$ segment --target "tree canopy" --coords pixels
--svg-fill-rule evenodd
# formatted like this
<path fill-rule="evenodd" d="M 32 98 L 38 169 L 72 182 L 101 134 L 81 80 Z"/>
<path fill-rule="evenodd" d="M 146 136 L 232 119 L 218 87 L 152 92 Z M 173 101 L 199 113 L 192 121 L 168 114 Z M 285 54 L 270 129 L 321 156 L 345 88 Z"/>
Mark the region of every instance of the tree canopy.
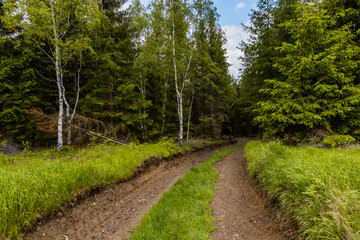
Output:
<path fill-rule="evenodd" d="M 212 1 L 155 0 L 145 7 L 137 0 L 130 2 L 130 7 L 126 8 L 124 0 L 78 0 L 16 1 L 4 0 L 0 6 L 0 39 L 1 51 L 0 66 L 1 90 L 0 107 L 0 134 L 7 139 L 25 144 L 42 145 L 56 145 L 59 151 L 64 144 L 84 144 L 90 140 L 98 137 L 122 142 L 155 140 L 161 137 L 177 137 L 181 146 L 184 134 L 199 137 L 206 136 L 219 137 L 226 123 L 226 102 L 230 96 L 232 79 L 229 75 L 224 49 L 225 37 L 218 23 L 218 15 Z"/>

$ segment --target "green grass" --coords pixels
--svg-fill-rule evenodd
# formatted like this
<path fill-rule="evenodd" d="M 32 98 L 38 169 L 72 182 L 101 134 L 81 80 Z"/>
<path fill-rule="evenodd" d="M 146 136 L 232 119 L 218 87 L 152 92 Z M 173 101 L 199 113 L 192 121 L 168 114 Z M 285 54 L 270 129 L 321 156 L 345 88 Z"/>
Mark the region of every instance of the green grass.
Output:
<path fill-rule="evenodd" d="M 22 156 L 22 162 L 14 165 L 7 165 L 0 168 L 0 238 L 6 236 L 10 238 L 20 237 L 19 230 L 30 228 L 39 215 L 44 215 L 53 213 L 59 210 L 59 208 L 69 202 L 79 193 L 120 180 L 130 178 L 139 165 L 147 159 L 151 157 L 169 157 L 178 153 L 175 142 L 162 142 L 158 144 L 154 144 L 138 146 L 108 146 L 102 145 L 79 150 L 74 154 L 67 153 L 62 157 L 49 160 L 39 160 L 40 154 L 43 158 L 47 153 L 36 154 L 27 156 Z"/>
<path fill-rule="evenodd" d="M 251 175 L 260 181 L 268 193 L 270 197 L 278 201 L 282 209 L 298 226 L 299 232 L 307 239 L 344 239 L 351 240 L 360 239 L 360 151 L 359 147 L 336 149 L 319 149 L 312 147 L 289 147 L 276 142 L 265 143 L 253 141 L 246 144 L 245 150 L 248 161 L 248 169 Z"/>
<path fill-rule="evenodd" d="M 12 239 L 21 238 L 21 232 L 31 227 L 38 217 L 55 213 L 68 204 L 77 196 L 92 189 L 130 178 L 141 164 L 146 160 L 152 157 L 159 158 L 168 158 L 180 153 L 174 141 L 163 141 L 156 144 L 121 146 L 107 145 L 105 144 L 78 149 L 68 149 L 57 153 L 54 149 L 45 152 L 31 153 L 26 153 L 10 157 L 0 154 L 0 239 L 7 237 Z M 206 146 L 213 146 L 213 142 L 204 140 L 196 143 L 189 144 L 188 150 L 194 149 Z"/>
<path fill-rule="evenodd" d="M 240 147 L 238 147 L 222 151 L 212 156 L 210 160 L 198 166 L 193 168 L 167 192 L 163 194 L 159 202 L 152 207 L 149 213 L 144 216 L 141 222 L 135 230 L 130 240 L 176 240 L 209 239 L 209 233 L 215 229 L 212 225 L 213 220 L 211 216 L 211 211 L 209 204 L 214 195 L 213 191 L 215 183 L 218 178 L 218 172 L 213 167 L 216 161 L 226 156 Z"/>

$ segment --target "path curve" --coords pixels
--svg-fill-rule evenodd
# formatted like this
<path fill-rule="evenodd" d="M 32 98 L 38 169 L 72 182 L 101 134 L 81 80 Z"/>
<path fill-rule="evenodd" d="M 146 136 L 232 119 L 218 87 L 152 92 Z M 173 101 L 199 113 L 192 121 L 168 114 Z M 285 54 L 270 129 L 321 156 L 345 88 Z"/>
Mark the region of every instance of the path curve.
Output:
<path fill-rule="evenodd" d="M 159 200 L 164 191 L 169 190 L 173 184 L 187 172 L 190 168 L 208 160 L 215 152 L 219 151 L 239 145 L 246 141 L 240 140 L 235 144 L 226 146 L 213 150 L 205 150 L 185 156 L 178 157 L 170 161 L 162 161 L 159 166 L 151 165 L 142 173 L 135 178 L 127 182 L 108 187 L 103 191 L 91 197 L 84 202 L 70 209 L 67 214 L 51 220 L 41 225 L 37 226 L 33 232 L 26 234 L 23 238 L 26 240 L 88 240 L 92 239 L 101 240 L 110 239 L 117 240 L 126 239 L 130 235 L 129 231 L 139 224 L 144 214 L 150 210 L 151 206 Z"/>

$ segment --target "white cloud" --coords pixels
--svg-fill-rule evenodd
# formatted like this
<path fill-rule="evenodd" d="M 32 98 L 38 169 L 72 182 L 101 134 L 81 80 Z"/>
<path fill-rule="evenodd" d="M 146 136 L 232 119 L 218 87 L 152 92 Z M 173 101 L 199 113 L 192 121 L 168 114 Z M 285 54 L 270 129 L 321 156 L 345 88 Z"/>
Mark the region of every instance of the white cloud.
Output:
<path fill-rule="evenodd" d="M 124 10 L 128 9 L 130 6 L 132 2 L 133 1 L 128 1 L 124 3 L 121 9 Z"/>
<path fill-rule="evenodd" d="M 236 10 L 246 7 L 245 3 L 241 2 L 236 5 Z"/>
<path fill-rule="evenodd" d="M 247 34 L 240 25 L 227 25 L 222 27 L 226 34 L 227 42 L 225 46 L 227 50 L 228 63 L 232 64 L 231 65 L 229 69 L 231 74 L 236 78 L 240 75 L 238 70 L 240 67 L 240 62 L 238 58 L 243 55 L 242 51 L 237 48 L 242 40 L 245 41 L 249 38 L 248 32 Z"/>

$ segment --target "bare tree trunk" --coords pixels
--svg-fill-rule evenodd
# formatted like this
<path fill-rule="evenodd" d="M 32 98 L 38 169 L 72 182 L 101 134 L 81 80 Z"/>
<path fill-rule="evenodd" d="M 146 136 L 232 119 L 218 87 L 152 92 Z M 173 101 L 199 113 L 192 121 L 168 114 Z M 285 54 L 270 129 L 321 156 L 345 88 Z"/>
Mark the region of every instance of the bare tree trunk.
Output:
<path fill-rule="evenodd" d="M 51 8 L 51 14 L 53 27 L 53 31 L 55 43 L 54 42 L 55 48 L 55 61 L 56 77 L 56 81 L 58 89 L 59 107 L 58 126 L 58 130 L 57 151 L 61 150 L 63 146 L 63 116 L 64 112 L 63 99 L 63 81 L 62 76 L 61 61 L 59 45 L 59 38 L 57 30 L 58 30 L 55 15 L 54 2 L 50 0 Z"/>
<path fill-rule="evenodd" d="M 185 84 L 192 59 L 192 52 L 191 52 L 189 60 L 181 86 L 181 89 L 179 89 L 179 84 L 177 68 L 176 56 L 175 37 L 175 27 L 174 16 L 173 1 L 171 1 L 171 7 L 172 29 L 172 45 L 173 59 L 174 71 L 175 87 L 177 98 L 178 108 L 177 106 L 178 112 L 179 126 L 178 145 L 179 149 L 183 144 L 183 93 L 185 86 Z"/>
<path fill-rule="evenodd" d="M 78 104 L 80 93 L 80 80 L 81 68 L 81 64 L 80 62 L 80 66 L 77 70 L 77 77 L 76 82 L 77 92 L 76 99 L 73 111 L 70 117 L 70 112 L 67 112 L 68 120 L 68 128 L 67 143 L 70 147 L 71 143 L 72 131 L 72 121 L 75 115 L 77 106 Z"/>
<path fill-rule="evenodd" d="M 168 80 L 166 76 L 165 83 L 165 87 L 164 98 L 163 102 L 162 115 L 162 121 L 161 136 L 163 136 L 164 132 L 165 125 L 166 111 L 167 95 Z"/>
<path fill-rule="evenodd" d="M 146 100 L 146 80 L 144 79 L 145 80 L 141 80 L 140 84 L 138 85 L 138 89 L 139 89 L 142 95 L 142 102 L 144 103 Z M 144 139 L 147 138 L 147 127 L 144 123 L 144 121 L 141 121 L 141 125 L 142 133 Z M 144 107 L 143 109 L 139 109 L 139 114 L 146 114 L 146 111 Z M 143 79 L 143 77 L 144 76 L 140 75 L 141 79 Z"/>
<path fill-rule="evenodd" d="M 171 7 L 172 27 L 172 48 L 173 58 L 174 72 L 175 86 L 178 106 L 177 106 L 179 125 L 178 145 L 179 149 L 182 146 L 183 142 L 183 115 L 182 96 L 182 92 L 179 91 L 178 80 L 177 66 L 176 59 L 175 39 L 175 25 L 174 18 L 173 5 L 173 1 L 171 1 Z"/>
<path fill-rule="evenodd" d="M 195 92 L 193 88 L 192 92 L 192 96 L 190 104 L 190 108 L 189 113 L 187 127 L 187 135 L 186 142 L 188 142 L 189 138 L 189 136 L 190 122 L 191 116 L 193 103 L 194 97 Z"/>
<path fill-rule="evenodd" d="M 63 92 L 63 100 L 65 104 L 66 108 L 66 123 L 69 129 L 70 127 L 70 106 L 66 98 L 66 92 L 62 82 L 61 88 L 62 86 Z M 70 145 L 69 142 L 69 138 L 70 138 L 72 137 L 68 135 L 67 138 L 67 144 Z M 70 142 L 71 144 L 71 141 Z"/>

